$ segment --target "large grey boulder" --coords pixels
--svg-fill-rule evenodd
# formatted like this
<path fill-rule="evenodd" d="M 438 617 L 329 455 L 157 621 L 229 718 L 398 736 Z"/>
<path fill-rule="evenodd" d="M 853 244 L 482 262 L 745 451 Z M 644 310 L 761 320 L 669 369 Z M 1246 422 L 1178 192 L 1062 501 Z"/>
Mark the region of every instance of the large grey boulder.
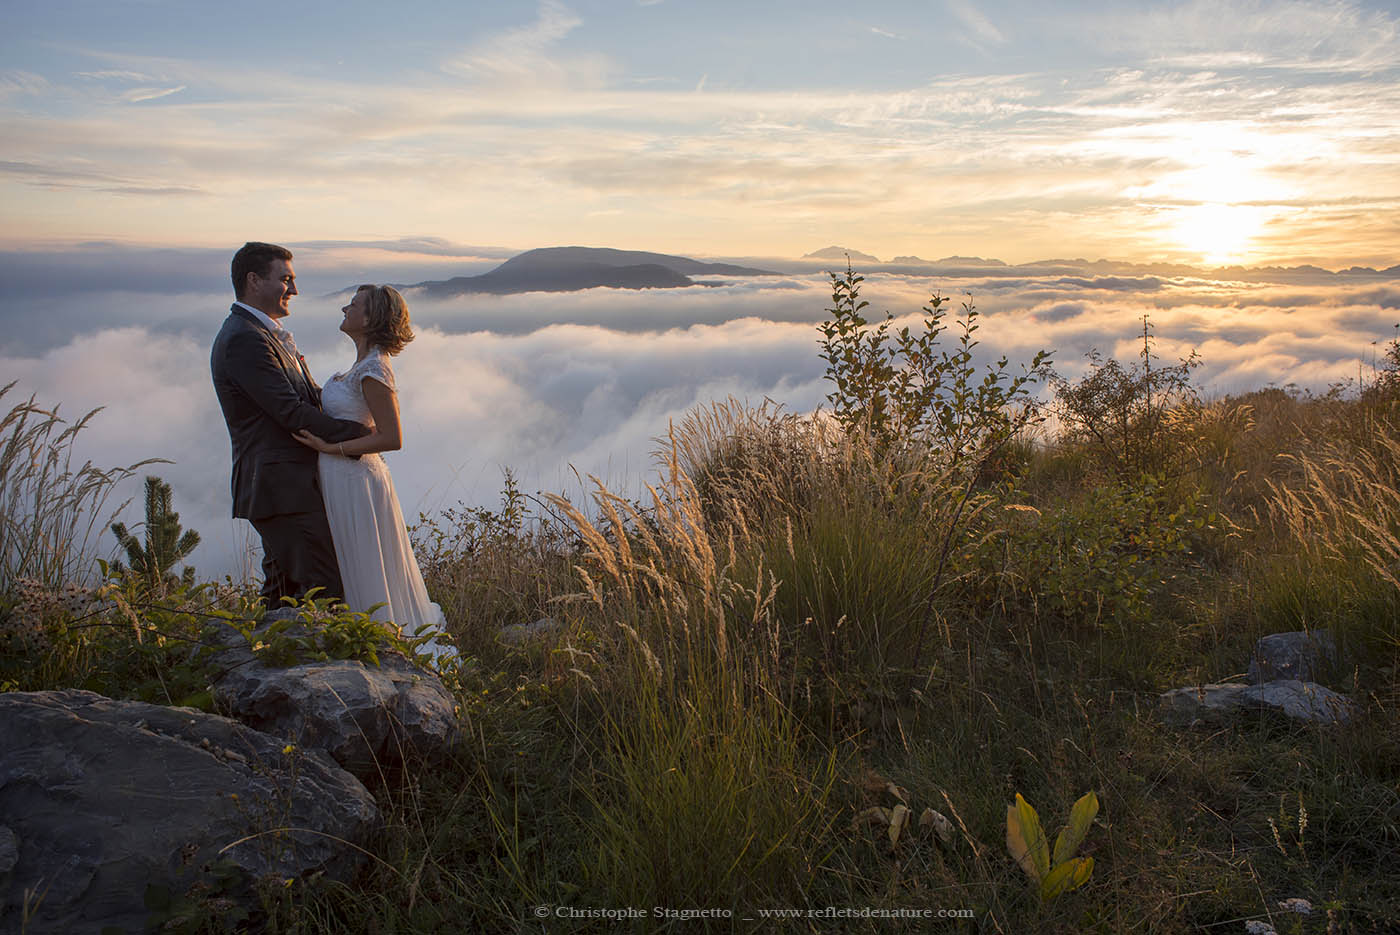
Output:
<path fill-rule="evenodd" d="M 1248 681 L 1254 685 L 1279 680 L 1315 681 L 1319 677 L 1322 666 L 1336 662 L 1336 647 L 1330 633 L 1324 630 L 1272 633 L 1257 641 L 1248 668 Z"/>
<path fill-rule="evenodd" d="M 362 785 L 323 754 L 305 750 L 285 751 L 286 743 L 225 718 L 193 710 L 114 700 L 89 692 L 71 690 L 0 695 L 0 932 L 19 932 L 25 904 L 33 911 L 26 933 L 96 933 L 111 925 L 133 933 L 144 931 L 149 914 L 143 902 L 149 884 L 183 892 L 210 863 L 228 862 L 248 879 L 271 875 L 284 880 L 320 870 L 336 879 L 348 879 L 362 856 L 352 845 L 362 843 L 378 818 L 374 801 Z"/>
<path fill-rule="evenodd" d="M 1354 705 L 1347 697 L 1315 683 L 1296 680 L 1280 680 L 1256 685 L 1246 685 L 1235 683 L 1218 683 L 1174 689 L 1161 695 L 1165 719 L 1173 725 L 1187 726 L 1235 714 L 1253 711 L 1272 711 L 1293 719 L 1328 725 L 1345 722 L 1354 712 Z"/>
<path fill-rule="evenodd" d="M 378 666 L 348 659 L 306 663 L 284 668 L 270 667 L 255 659 L 242 635 L 230 629 L 222 638 L 227 648 L 214 659 L 223 673 L 212 686 L 217 709 L 251 727 L 313 749 L 322 750 L 358 778 L 367 781 L 411 756 L 432 757 L 443 753 L 457 740 L 458 728 L 454 699 L 437 677 L 394 652 L 380 651 Z"/>

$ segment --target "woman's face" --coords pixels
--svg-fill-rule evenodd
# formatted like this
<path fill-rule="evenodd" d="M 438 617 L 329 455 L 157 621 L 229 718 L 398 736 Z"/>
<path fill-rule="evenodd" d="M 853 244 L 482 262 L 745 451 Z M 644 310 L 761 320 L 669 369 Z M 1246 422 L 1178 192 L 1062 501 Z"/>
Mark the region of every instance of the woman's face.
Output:
<path fill-rule="evenodd" d="M 356 292 L 348 304 L 343 307 L 344 318 L 339 328 L 343 332 L 353 337 L 364 333 L 368 330 L 367 309 L 369 298 L 368 290 L 361 290 Z"/>

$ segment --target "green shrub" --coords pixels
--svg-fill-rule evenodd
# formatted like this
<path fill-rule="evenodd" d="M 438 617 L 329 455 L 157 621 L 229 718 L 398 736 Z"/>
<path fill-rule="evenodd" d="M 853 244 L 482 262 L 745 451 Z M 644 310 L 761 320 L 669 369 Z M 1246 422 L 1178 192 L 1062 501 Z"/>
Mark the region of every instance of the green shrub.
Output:
<path fill-rule="evenodd" d="M 1121 479 L 1178 468 L 1178 457 L 1182 452 L 1180 426 L 1187 423 L 1169 418 L 1174 410 L 1200 402 L 1189 375 L 1201 362 L 1195 353 L 1173 366 L 1154 361 L 1148 317 L 1143 317 L 1142 347 L 1138 361 L 1126 366 L 1111 358 L 1105 359 L 1096 349 L 1089 352 L 1090 373 L 1074 383 L 1056 375 L 1052 381 L 1056 394 L 1056 412 L 1061 422 L 1061 442 L 1084 447 L 1096 454 L 1102 466 Z"/>
<path fill-rule="evenodd" d="M 859 299 L 860 278 L 849 266 L 844 277 L 829 273 L 834 288 L 830 319 L 820 324 L 822 357 L 827 363 L 826 377 L 835 387 L 828 397 L 837 420 L 849 431 L 865 433 L 879 451 L 913 448 L 933 454 L 946 465 L 971 464 L 974 474 L 987 458 L 1039 418 L 1031 388 L 1050 374 L 1050 353 L 1040 350 L 1020 376 L 1010 374 L 1005 356 L 980 372 L 973 361 L 979 319 L 971 299 L 962 304 L 956 347 L 951 351 L 941 346 L 940 337 L 947 328 L 946 300 L 935 293 L 922 311 L 927 315 L 919 331 L 903 328 L 891 335 L 892 314 L 873 326 L 862 314 L 868 303 Z"/>
<path fill-rule="evenodd" d="M 1155 478 L 1144 477 L 1134 484 L 1100 484 L 1077 496 L 1037 507 L 1010 502 L 984 514 L 989 519 L 971 559 L 981 575 L 994 584 L 994 589 L 973 588 L 973 594 L 994 595 L 997 610 L 1008 616 L 1081 625 L 1142 622 L 1151 615 L 1154 600 L 1191 549 L 1193 538 L 1210 531 L 1217 519 L 1199 499 L 1189 496 L 1183 501 Z"/>

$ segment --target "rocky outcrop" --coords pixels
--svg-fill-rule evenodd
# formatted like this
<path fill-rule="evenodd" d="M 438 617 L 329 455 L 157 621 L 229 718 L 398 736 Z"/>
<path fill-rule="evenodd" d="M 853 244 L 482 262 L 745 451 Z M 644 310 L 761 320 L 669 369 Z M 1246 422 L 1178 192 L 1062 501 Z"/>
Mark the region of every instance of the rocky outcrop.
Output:
<path fill-rule="evenodd" d="M 144 932 L 149 914 L 143 902 L 150 884 L 182 892 L 212 863 L 236 869 L 246 880 L 271 875 L 283 880 L 318 871 L 347 880 L 362 856 L 355 848 L 378 820 L 374 800 L 359 782 L 322 753 L 293 746 L 230 719 L 193 710 L 114 700 L 90 692 L 68 691 L 0 694 L 0 932 L 19 931 L 26 904 L 31 910 L 27 933 L 98 932 L 109 926 Z"/>
<path fill-rule="evenodd" d="M 1167 723 L 1177 726 L 1193 726 L 1248 712 L 1273 712 L 1295 720 L 1334 726 L 1349 720 L 1356 712 L 1355 705 L 1348 697 L 1313 681 L 1321 667 L 1336 663 L 1336 648 L 1327 631 L 1270 634 L 1257 641 L 1249 666 L 1250 684 L 1212 683 L 1175 689 L 1161 694 L 1163 716 Z"/>
<path fill-rule="evenodd" d="M 1253 711 L 1276 712 L 1292 719 L 1326 724 L 1343 723 L 1354 714 L 1354 705 L 1347 697 L 1315 683 L 1292 680 L 1280 680 L 1257 685 L 1247 685 L 1236 683 L 1218 683 L 1174 689 L 1161 695 L 1166 721 L 1177 726 L 1189 726 L 1225 716 Z"/>
<path fill-rule="evenodd" d="M 324 751 L 353 775 L 367 781 L 412 756 L 431 757 L 444 753 L 458 737 L 454 700 L 438 678 L 394 652 L 381 651 L 378 666 L 351 660 L 334 660 L 274 669 L 256 660 L 242 635 L 230 629 L 225 650 L 215 660 L 224 673 L 213 686 L 217 709 L 249 726 L 307 748 Z"/>
<path fill-rule="evenodd" d="M 1260 684 L 1278 680 L 1316 681 L 1320 676 L 1322 667 L 1336 662 L 1336 647 L 1330 633 L 1324 630 L 1270 634 L 1258 640 L 1252 654 L 1248 670 L 1248 679 L 1251 684 Z"/>

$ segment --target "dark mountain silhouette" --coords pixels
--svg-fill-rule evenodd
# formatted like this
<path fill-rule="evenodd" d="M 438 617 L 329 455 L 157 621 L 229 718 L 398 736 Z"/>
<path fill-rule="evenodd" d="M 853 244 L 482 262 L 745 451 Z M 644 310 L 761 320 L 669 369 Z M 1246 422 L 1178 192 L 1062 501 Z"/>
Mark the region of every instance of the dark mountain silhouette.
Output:
<path fill-rule="evenodd" d="M 780 275 L 771 271 L 720 263 L 706 263 L 685 257 L 638 251 L 581 247 L 537 248 L 518 255 L 485 274 L 418 283 L 410 287 L 431 298 L 445 298 L 471 293 L 504 294 L 538 291 L 565 292 L 600 287 L 635 289 L 656 288 L 676 288 L 697 285 L 714 285 L 691 279 L 691 275 L 737 276 Z"/>

